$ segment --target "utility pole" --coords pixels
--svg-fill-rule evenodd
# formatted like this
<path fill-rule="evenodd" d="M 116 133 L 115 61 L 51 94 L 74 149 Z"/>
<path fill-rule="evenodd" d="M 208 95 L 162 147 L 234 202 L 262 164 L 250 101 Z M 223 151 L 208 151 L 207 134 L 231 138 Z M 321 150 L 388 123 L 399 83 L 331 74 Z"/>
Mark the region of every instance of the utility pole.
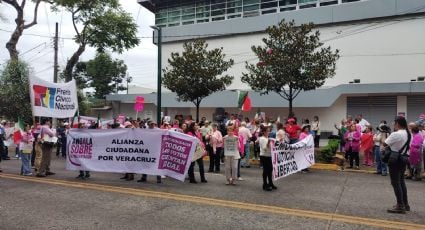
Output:
<path fill-rule="evenodd" d="M 54 46 L 54 83 L 57 83 L 58 79 L 58 24 L 56 21 L 55 28 Z"/>
<path fill-rule="evenodd" d="M 55 28 L 54 46 L 54 74 L 53 79 L 54 83 L 57 83 L 58 81 L 58 24 L 56 21 Z M 56 128 L 58 124 L 57 119 L 55 118 L 52 119 L 52 124 L 53 128 Z"/>

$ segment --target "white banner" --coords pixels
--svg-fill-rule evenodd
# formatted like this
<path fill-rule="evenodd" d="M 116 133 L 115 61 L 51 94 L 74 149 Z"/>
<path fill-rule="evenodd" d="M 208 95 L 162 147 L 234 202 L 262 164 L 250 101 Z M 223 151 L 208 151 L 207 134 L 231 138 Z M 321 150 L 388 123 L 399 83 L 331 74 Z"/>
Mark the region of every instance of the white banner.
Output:
<path fill-rule="evenodd" d="M 30 91 L 31 101 L 33 116 L 37 116 L 59 118 L 66 118 L 73 117 L 78 109 L 78 101 L 77 96 L 76 85 L 75 80 L 65 83 L 51 83 L 35 77 L 30 77 Z"/>
<path fill-rule="evenodd" d="M 196 146 L 199 141 L 197 138 L 180 133 L 166 130 L 156 129 L 110 129 L 106 130 L 92 129 L 71 129 L 67 139 L 67 157 L 66 168 L 69 170 L 81 170 L 101 172 L 134 173 L 154 175 L 161 175 L 168 176 L 183 181 L 190 165 Z"/>
<path fill-rule="evenodd" d="M 290 144 L 280 143 L 276 142 L 272 147 L 272 154 L 273 176 L 273 180 L 276 180 L 298 172 L 311 166 L 315 163 L 314 154 L 314 140 L 311 134 L 301 141 L 294 144 Z"/>

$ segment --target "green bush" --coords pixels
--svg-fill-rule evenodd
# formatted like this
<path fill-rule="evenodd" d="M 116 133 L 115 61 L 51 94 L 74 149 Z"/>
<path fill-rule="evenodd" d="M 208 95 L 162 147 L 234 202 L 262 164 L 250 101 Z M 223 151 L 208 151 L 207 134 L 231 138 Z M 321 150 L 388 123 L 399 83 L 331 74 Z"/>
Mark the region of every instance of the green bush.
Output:
<path fill-rule="evenodd" d="M 320 150 L 320 153 L 318 157 L 318 160 L 323 162 L 326 163 L 332 163 L 337 150 L 338 150 L 339 144 L 339 140 L 333 139 L 331 139 L 325 147 Z"/>

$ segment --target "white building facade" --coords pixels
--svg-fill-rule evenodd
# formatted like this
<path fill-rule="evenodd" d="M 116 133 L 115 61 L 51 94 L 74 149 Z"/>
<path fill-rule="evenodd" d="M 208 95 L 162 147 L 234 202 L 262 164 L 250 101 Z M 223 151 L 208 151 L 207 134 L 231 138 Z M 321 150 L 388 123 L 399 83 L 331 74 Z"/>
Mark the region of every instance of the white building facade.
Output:
<path fill-rule="evenodd" d="M 261 39 L 267 36 L 264 31 L 268 26 L 275 25 L 283 19 L 292 20 L 297 24 L 314 22 L 321 34 L 321 41 L 327 46 L 340 50 L 341 57 L 337 63 L 336 76 L 327 80 L 323 89 L 302 93 L 294 102 L 294 110 L 298 118 L 312 118 L 315 114 L 321 118 L 323 130 L 332 131 L 334 123 L 349 115 L 363 114 L 375 123 L 382 119 L 391 120 L 396 114 L 405 114 L 411 120 L 415 120 L 418 114 L 425 113 L 425 91 L 421 82 L 411 82 L 411 80 L 422 80 L 425 73 L 425 1 L 421 0 L 138 0 L 141 5 L 155 13 L 157 26 L 162 28 L 162 67 L 167 66 L 167 60 L 172 52 L 181 52 L 183 42 L 196 38 L 204 38 L 211 48 L 223 47 L 224 53 L 235 61 L 235 65 L 227 72 L 236 78 L 229 89 L 249 89 L 248 85 L 241 83 L 240 78 L 245 70 L 245 62 L 254 63 L 259 61 L 251 50 L 252 45 L 263 45 Z M 276 102 L 277 98 L 255 96 L 252 114 L 245 114 L 252 117 L 259 109 L 272 117 L 284 116 L 288 115 L 286 102 Z M 189 103 L 180 103 L 173 99 L 172 103 L 163 102 L 163 112 L 168 115 L 179 114 L 195 114 L 193 105 Z M 212 119 L 217 108 L 223 108 L 229 113 L 237 113 L 236 104 L 217 104 L 206 100 L 200 115 Z M 346 84 L 354 79 L 359 79 L 362 84 Z M 121 100 L 112 96 L 110 100 Z M 217 96 L 210 96 L 216 100 Z"/>

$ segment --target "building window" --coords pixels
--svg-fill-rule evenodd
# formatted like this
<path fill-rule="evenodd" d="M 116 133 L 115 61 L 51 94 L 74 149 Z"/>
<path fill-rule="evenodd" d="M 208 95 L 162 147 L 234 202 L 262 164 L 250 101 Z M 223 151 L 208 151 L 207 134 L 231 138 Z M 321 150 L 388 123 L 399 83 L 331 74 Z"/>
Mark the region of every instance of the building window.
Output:
<path fill-rule="evenodd" d="M 333 0 L 329 1 L 330 0 L 324 1 L 323 0 L 320 2 L 320 6 L 325 6 L 334 5 L 338 3 L 338 1 L 337 0 Z"/>
<path fill-rule="evenodd" d="M 356 2 L 361 0 L 342 0 L 342 4 L 343 3 Z"/>

